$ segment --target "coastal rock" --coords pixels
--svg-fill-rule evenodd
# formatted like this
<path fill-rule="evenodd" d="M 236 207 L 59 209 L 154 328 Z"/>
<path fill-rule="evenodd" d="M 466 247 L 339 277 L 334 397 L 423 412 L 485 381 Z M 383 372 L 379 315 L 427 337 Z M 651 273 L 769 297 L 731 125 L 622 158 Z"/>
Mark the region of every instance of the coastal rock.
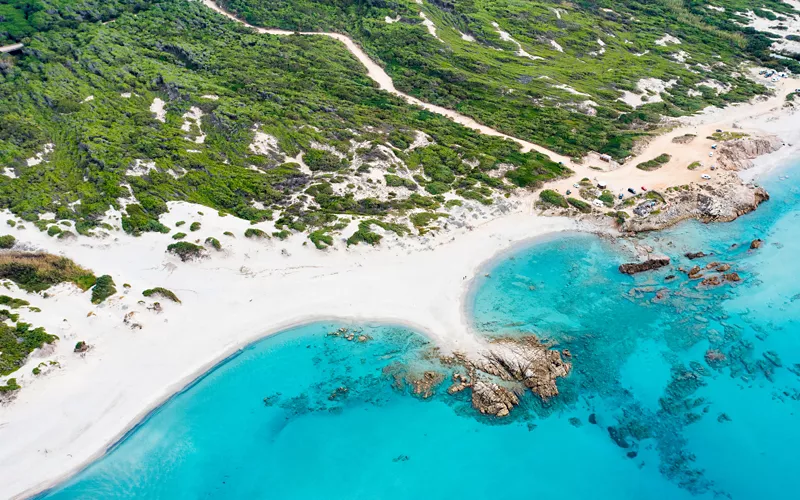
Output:
<path fill-rule="evenodd" d="M 716 271 L 721 272 L 725 272 L 731 269 L 731 266 L 728 264 L 721 264 L 716 267 Z"/>
<path fill-rule="evenodd" d="M 757 249 L 761 248 L 763 244 L 763 240 L 761 239 L 756 239 L 751 242 L 750 247 L 751 250 Z"/>
<path fill-rule="evenodd" d="M 424 399 L 430 398 L 434 393 L 436 387 L 443 382 L 445 377 L 444 374 L 435 371 L 429 370 L 424 372 L 423 372 L 421 376 L 409 375 L 406 376 L 406 382 L 411 386 L 413 394 L 423 398 Z"/>
<path fill-rule="evenodd" d="M 709 254 L 707 254 L 701 251 L 697 252 L 689 252 L 685 254 L 685 258 L 686 257 L 691 260 L 697 259 L 700 258 L 705 257 Z"/>
<path fill-rule="evenodd" d="M 495 383 L 491 383 L 481 379 L 477 379 L 472 388 L 472 406 L 483 414 L 488 414 L 500 417 L 507 416 L 510 412 L 519 402 L 518 397 L 510 390 Z"/>
<path fill-rule="evenodd" d="M 717 161 L 721 168 L 728 170 L 739 171 L 752 168 L 753 164 L 752 160 L 762 155 L 774 152 L 781 148 L 785 144 L 778 136 L 768 136 L 739 139 L 725 142 L 721 144 L 718 150 Z"/>
<path fill-rule="evenodd" d="M 688 219 L 695 219 L 704 222 L 727 222 L 756 209 L 759 204 L 769 199 L 769 195 L 763 188 L 744 184 L 735 172 L 718 172 L 717 176 L 711 184 L 693 184 L 684 188 L 663 191 L 664 201 L 659 207 L 659 211 L 643 217 L 633 217 L 626 220 L 621 227 L 624 231 L 637 232 L 658 230 Z"/>
<path fill-rule="evenodd" d="M 716 286 L 720 285 L 722 281 L 721 280 L 719 276 L 712 276 L 704 279 L 701 283 L 702 286 Z"/>
<path fill-rule="evenodd" d="M 687 273 L 688 277 L 691 279 L 696 279 L 702 276 L 701 272 L 701 268 L 698 266 L 694 266 L 694 267 L 690 269 Z"/>
<path fill-rule="evenodd" d="M 630 275 L 660 268 L 670 264 L 670 258 L 663 256 L 659 257 L 652 257 L 645 261 L 640 263 L 627 263 L 619 266 L 619 270 L 621 273 Z"/>
<path fill-rule="evenodd" d="M 505 381 L 517 381 L 545 400 L 559 394 L 555 379 L 567 376 L 571 368 L 571 364 L 563 361 L 560 352 L 547 348 L 534 335 L 520 338 L 508 338 L 498 339 L 491 343 L 488 350 L 476 358 L 471 364 L 478 370 L 497 377 Z"/>
<path fill-rule="evenodd" d="M 741 277 L 736 272 L 732 272 L 732 273 L 725 274 L 723 277 L 726 281 L 731 282 L 737 282 L 741 281 Z"/>

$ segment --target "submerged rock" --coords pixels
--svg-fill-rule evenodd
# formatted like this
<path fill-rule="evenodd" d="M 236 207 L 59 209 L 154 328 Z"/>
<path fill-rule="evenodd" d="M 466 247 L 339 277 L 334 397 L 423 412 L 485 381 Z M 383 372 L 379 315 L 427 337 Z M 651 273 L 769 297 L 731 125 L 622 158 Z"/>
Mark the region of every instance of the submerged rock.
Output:
<path fill-rule="evenodd" d="M 751 250 L 758 249 L 763 245 L 763 240 L 761 239 L 756 239 L 751 242 L 750 247 Z"/>
<path fill-rule="evenodd" d="M 697 252 L 689 252 L 685 254 L 685 258 L 686 257 L 691 260 L 702 258 L 708 256 L 708 255 L 701 251 Z"/>
<path fill-rule="evenodd" d="M 670 264 L 670 258 L 663 256 L 659 257 L 652 257 L 643 262 L 637 263 L 628 263 L 620 265 L 619 270 L 621 273 L 630 275 L 638 273 L 652 270 L 664 267 Z"/>

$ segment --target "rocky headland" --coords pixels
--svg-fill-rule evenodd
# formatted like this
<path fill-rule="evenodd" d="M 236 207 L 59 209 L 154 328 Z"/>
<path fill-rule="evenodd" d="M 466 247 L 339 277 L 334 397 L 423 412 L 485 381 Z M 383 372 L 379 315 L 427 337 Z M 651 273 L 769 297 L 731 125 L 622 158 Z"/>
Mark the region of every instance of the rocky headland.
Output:
<path fill-rule="evenodd" d="M 769 194 L 763 188 L 743 183 L 734 172 L 725 172 L 719 182 L 712 184 L 694 184 L 667 189 L 662 195 L 664 199 L 656 204 L 655 209 L 642 216 L 629 218 L 621 225 L 624 231 L 637 232 L 659 230 L 688 219 L 695 219 L 705 222 L 729 222 L 756 209 L 761 203 L 769 199 Z"/>

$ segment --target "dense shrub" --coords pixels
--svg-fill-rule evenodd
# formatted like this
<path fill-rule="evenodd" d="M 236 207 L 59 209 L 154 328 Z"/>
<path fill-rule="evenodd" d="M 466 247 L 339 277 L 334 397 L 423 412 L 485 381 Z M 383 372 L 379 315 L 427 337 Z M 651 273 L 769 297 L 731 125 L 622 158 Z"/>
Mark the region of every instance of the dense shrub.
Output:
<path fill-rule="evenodd" d="M 79 266 L 67 258 L 44 253 L 10 252 L 0 255 L 0 279 L 8 279 L 16 283 L 19 287 L 28 291 L 42 291 L 53 285 L 65 282 L 72 282 L 83 290 L 87 290 L 95 284 L 96 278 L 91 272 Z"/>
<path fill-rule="evenodd" d="M 547 189 L 540 192 L 539 196 L 541 201 L 547 204 L 557 206 L 557 207 L 568 208 L 568 203 L 566 199 L 560 194 L 555 191 Z"/>
<path fill-rule="evenodd" d="M 592 208 L 590 204 L 578 199 L 572 197 L 568 197 L 567 200 L 568 203 L 582 212 L 587 213 L 592 211 Z"/>
<path fill-rule="evenodd" d="M 202 246 L 187 242 L 182 241 L 168 245 L 167 252 L 178 256 L 184 262 L 204 256 L 204 250 Z"/>
<path fill-rule="evenodd" d="M 245 231 L 244 236 L 248 238 L 254 238 L 258 239 L 269 238 L 269 235 L 264 231 L 260 229 L 256 228 L 249 228 Z"/>
<path fill-rule="evenodd" d="M 107 298 L 117 292 L 114 282 L 111 276 L 107 275 L 102 275 L 97 278 L 94 286 L 92 289 L 92 295 L 91 299 L 92 303 L 97 304 L 101 303 Z"/>
<path fill-rule="evenodd" d="M 16 238 L 11 235 L 4 235 L 0 237 L 0 249 L 8 249 L 12 248 L 16 243 Z"/>

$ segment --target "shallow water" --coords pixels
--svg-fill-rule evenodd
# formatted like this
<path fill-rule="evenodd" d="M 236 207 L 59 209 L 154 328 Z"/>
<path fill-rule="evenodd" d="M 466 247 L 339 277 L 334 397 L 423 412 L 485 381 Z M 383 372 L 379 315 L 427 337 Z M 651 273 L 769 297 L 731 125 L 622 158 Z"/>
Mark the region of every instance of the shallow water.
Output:
<path fill-rule="evenodd" d="M 342 325 L 313 324 L 262 340 L 224 363 L 158 409 L 105 456 L 58 489 L 42 495 L 47 498 L 437 498 L 497 496 L 503 490 L 521 498 L 636 499 L 714 498 L 715 493 L 739 499 L 784 496 L 795 489 L 793 467 L 800 457 L 800 427 L 795 416 L 800 406 L 800 297 L 800 168 L 791 168 L 786 182 L 775 176 L 765 184 L 774 198 L 753 214 L 724 225 L 683 224 L 674 229 L 642 238 L 642 242 L 670 255 L 677 268 L 717 261 L 729 263 L 744 281 L 705 290 L 672 268 L 631 278 L 617 273 L 618 264 L 631 258 L 625 245 L 588 235 L 571 235 L 520 249 L 492 264 L 489 277 L 481 277 L 472 299 L 476 326 L 487 335 L 533 333 L 571 350 L 573 373 L 558 383 L 562 395 L 546 404 L 531 396 L 505 420 L 498 422 L 476 416 L 465 393 L 450 397 L 444 391 L 425 401 L 394 387 L 393 374 L 430 367 L 425 355 L 432 346 L 421 336 L 400 327 L 361 325 L 366 342 L 327 335 Z M 691 264 L 682 253 L 700 250 L 716 254 Z M 710 348 L 726 357 L 714 368 L 704 359 Z M 749 242 L 758 236 L 766 241 L 761 250 L 749 251 Z M 676 274 L 678 278 L 666 284 L 665 275 Z"/>

